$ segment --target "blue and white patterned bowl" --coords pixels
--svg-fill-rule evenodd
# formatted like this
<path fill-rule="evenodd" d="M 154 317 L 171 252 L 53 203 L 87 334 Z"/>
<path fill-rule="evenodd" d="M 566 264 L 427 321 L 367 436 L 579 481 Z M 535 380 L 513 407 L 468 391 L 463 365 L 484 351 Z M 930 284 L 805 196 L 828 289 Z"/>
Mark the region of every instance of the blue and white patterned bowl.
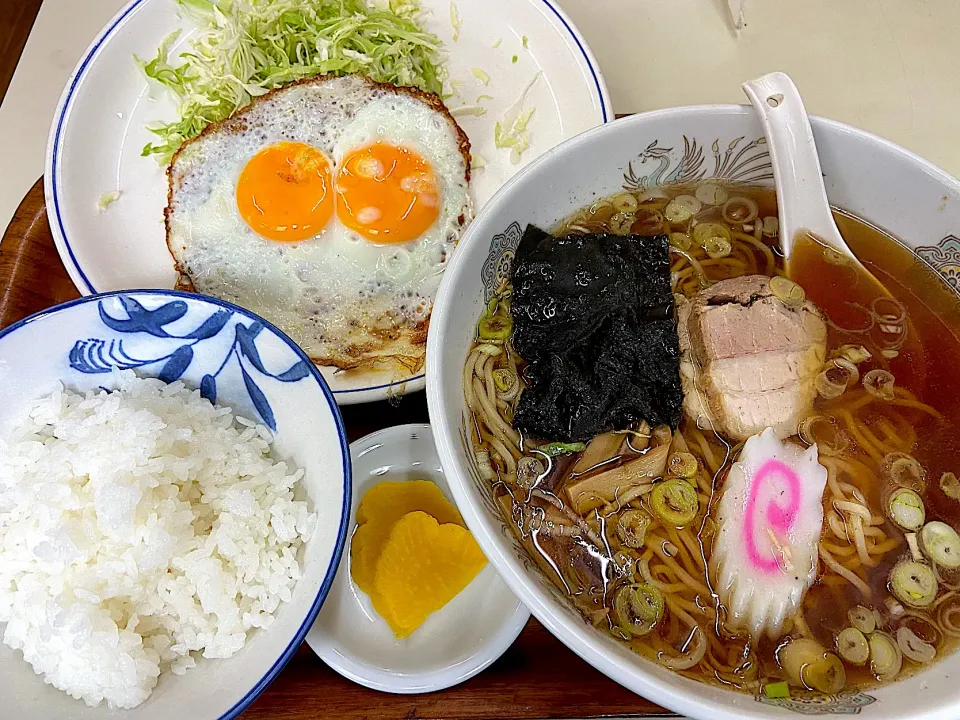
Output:
<path fill-rule="evenodd" d="M 0 436 L 7 435 L 27 404 L 51 390 L 57 381 L 77 391 L 113 385 L 113 368 L 132 369 L 141 376 L 183 381 L 209 398 L 275 430 L 274 453 L 306 471 L 301 487 L 318 517 L 317 531 L 301 550 L 302 575 L 289 602 L 282 604 L 270 629 L 251 633 L 245 648 L 227 660 L 198 660 L 197 667 L 180 676 L 164 675 L 150 698 L 136 709 L 124 712 L 89 707 L 44 684 L 18 652 L 0 645 L 0 716 L 89 720 L 121 715 L 125 718 L 233 718 L 240 714 L 272 681 L 299 646 L 313 622 L 331 586 L 346 539 L 351 497 L 349 451 L 340 414 L 327 384 L 300 348 L 279 330 L 244 309 L 211 298 L 172 291 L 144 290 L 94 295 L 53 308 L 0 331 Z"/>

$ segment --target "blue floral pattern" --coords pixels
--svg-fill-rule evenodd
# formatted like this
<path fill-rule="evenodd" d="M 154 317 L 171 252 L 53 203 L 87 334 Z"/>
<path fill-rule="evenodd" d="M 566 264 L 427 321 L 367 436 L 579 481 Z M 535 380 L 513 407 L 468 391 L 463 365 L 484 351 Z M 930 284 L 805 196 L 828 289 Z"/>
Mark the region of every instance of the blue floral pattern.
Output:
<path fill-rule="evenodd" d="M 916 251 L 918 255 L 937 271 L 955 290 L 960 291 L 960 237 L 949 235 L 941 240 L 936 246 L 926 246 L 918 247 Z"/>
<path fill-rule="evenodd" d="M 481 271 L 481 277 L 484 288 L 485 301 L 489 302 L 493 295 L 503 289 L 509 280 L 512 261 L 521 238 L 522 232 L 521 226 L 516 222 L 512 222 L 504 232 L 496 235 L 492 239 L 489 253 Z"/>
<path fill-rule="evenodd" d="M 90 338 L 77 341 L 69 351 L 69 364 L 72 369 L 86 374 L 107 373 L 117 369 L 131 369 L 160 365 L 157 378 L 169 383 L 180 378 L 193 361 L 195 346 L 221 335 L 236 313 L 226 308 L 217 309 L 191 331 L 179 334 L 171 332 L 167 327 L 187 315 L 188 305 L 184 300 L 173 300 L 151 310 L 132 297 L 121 295 L 117 296 L 127 317 L 114 317 L 108 313 L 103 300 L 98 303 L 100 319 L 106 327 L 118 333 L 134 336 L 142 334 L 165 340 L 182 341 L 167 352 L 151 357 L 135 357 L 125 349 L 123 339 Z M 200 385 L 201 395 L 212 402 L 217 400 L 217 378 L 233 357 L 237 361 L 247 394 L 264 424 L 276 432 L 276 420 L 270 404 L 254 377 L 253 371 L 284 383 L 299 381 L 310 374 L 308 361 L 300 360 L 282 372 L 274 373 L 265 367 L 257 347 L 257 337 L 264 328 L 262 321 L 252 321 L 247 326 L 238 321 L 233 327 L 233 340 L 225 352 L 223 360 L 214 372 L 203 375 Z"/>

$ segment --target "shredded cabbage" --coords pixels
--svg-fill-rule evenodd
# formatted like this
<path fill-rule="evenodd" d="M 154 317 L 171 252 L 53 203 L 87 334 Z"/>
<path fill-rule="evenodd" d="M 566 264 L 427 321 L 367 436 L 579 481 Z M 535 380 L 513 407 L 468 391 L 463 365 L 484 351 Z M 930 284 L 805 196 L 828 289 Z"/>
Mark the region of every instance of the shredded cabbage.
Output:
<path fill-rule="evenodd" d="M 165 37 L 154 60 L 146 61 L 135 58 L 147 77 L 173 92 L 178 101 L 178 121 L 147 126 L 160 140 L 145 146 L 142 155 L 157 155 L 161 164 L 167 163 L 183 142 L 198 135 L 208 124 L 224 119 L 255 97 L 294 80 L 326 73 L 362 73 L 371 79 L 441 93 L 445 76 L 440 57 L 441 40 L 421 28 L 419 6 L 415 0 L 390 0 L 386 8 L 372 8 L 362 0 L 176 0 L 185 16 L 200 28 L 174 66 L 166 58 L 179 33 Z"/>
<path fill-rule="evenodd" d="M 528 83 L 515 103 L 504 115 L 501 121 L 496 122 L 494 128 L 494 142 L 497 149 L 510 149 L 510 157 L 511 163 L 516 164 L 520 162 L 522 154 L 529 148 L 530 140 L 530 133 L 527 127 L 535 111 L 533 107 L 524 109 L 524 104 L 530 91 L 540 77 L 542 72 L 538 71 Z"/>

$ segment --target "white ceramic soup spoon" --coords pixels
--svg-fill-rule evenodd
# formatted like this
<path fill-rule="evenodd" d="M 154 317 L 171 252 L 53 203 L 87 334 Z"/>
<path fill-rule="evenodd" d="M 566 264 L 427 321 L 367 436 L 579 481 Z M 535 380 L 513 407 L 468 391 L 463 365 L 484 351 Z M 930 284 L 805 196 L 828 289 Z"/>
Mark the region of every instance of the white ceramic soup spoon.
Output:
<path fill-rule="evenodd" d="M 805 230 L 813 235 L 823 244 L 860 264 L 842 237 L 832 215 L 827 198 L 819 160 L 810 123 L 799 92 L 789 75 L 781 72 L 774 72 L 743 84 L 743 88 L 763 124 L 773 168 L 778 200 L 780 235 L 780 244 L 785 257 L 789 258 L 798 233 Z"/>
<path fill-rule="evenodd" d="M 860 271 L 855 274 L 865 281 L 861 290 L 890 297 L 889 291 L 860 261 L 847 245 L 834 220 L 827 197 L 812 129 L 798 89 L 786 73 L 774 72 L 748 82 L 742 86 L 763 124 L 774 173 L 778 204 L 780 244 L 788 271 L 792 277 L 791 256 L 799 239 L 808 237 L 820 246 L 831 264 L 842 265 Z"/>

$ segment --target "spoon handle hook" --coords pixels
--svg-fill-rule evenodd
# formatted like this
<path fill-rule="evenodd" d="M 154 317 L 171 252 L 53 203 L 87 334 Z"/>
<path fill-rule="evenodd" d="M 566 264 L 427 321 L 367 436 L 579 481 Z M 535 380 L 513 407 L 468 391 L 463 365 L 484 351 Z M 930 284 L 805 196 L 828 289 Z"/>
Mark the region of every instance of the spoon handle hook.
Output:
<path fill-rule="evenodd" d="M 743 89 L 750 100 L 764 127 L 778 194 L 781 249 L 788 258 L 796 235 L 802 229 L 808 230 L 828 244 L 836 246 L 838 233 L 829 208 L 820 165 L 810 123 L 797 88 L 789 76 L 781 72 L 774 72 L 743 84 Z M 843 247 L 844 255 L 849 252 Z"/>

